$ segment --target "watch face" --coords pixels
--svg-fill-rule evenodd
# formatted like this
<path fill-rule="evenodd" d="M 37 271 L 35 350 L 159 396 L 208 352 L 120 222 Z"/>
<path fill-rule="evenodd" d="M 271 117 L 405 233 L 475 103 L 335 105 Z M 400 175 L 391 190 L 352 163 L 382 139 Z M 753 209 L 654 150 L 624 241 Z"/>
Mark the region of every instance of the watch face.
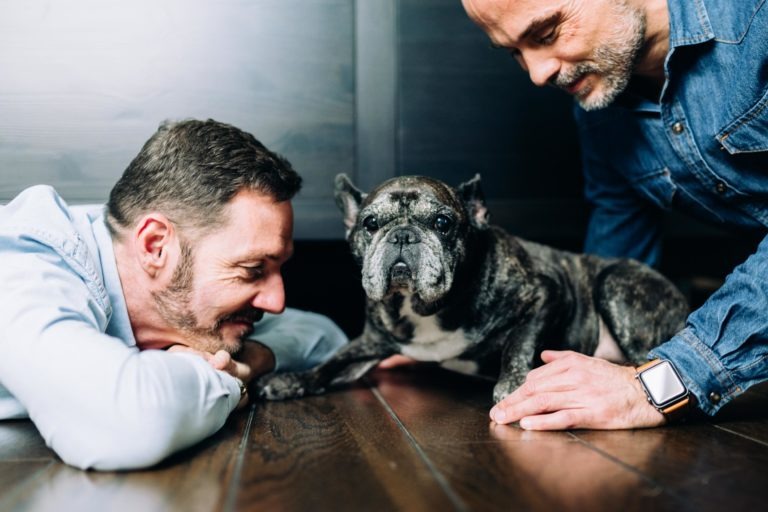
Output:
<path fill-rule="evenodd" d="M 687 395 L 687 391 L 675 369 L 668 361 L 664 361 L 646 370 L 639 374 L 640 379 L 647 391 L 652 401 L 656 407 L 662 407 L 678 399 Z"/>

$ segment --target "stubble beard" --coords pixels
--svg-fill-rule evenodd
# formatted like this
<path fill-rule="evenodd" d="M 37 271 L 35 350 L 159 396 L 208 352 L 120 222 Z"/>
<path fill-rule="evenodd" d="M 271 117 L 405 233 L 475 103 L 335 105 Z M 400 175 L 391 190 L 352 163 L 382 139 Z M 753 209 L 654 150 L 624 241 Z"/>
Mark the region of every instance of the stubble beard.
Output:
<path fill-rule="evenodd" d="M 158 313 L 165 323 L 178 331 L 185 339 L 191 348 L 211 353 L 224 350 L 233 354 L 240 350 L 243 340 L 253 329 L 247 329 L 236 340 L 226 340 L 222 331 L 222 324 L 235 318 L 244 319 L 251 323 L 257 322 L 263 316 L 263 312 L 255 310 L 238 312 L 218 318 L 212 326 L 202 326 L 197 316 L 191 308 L 191 297 L 193 288 L 194 272 L 194 259 L 191 245 L 183 240 L 180 244 L 180 258 L 168 287 L 161 291 L 152 293 Z"/>
<path fill-rule="evenodd" d="M 600 78 L 603 90 L 593 94 L 594 88 L 589 86 L 575 95 L 575 99 L 584 110 L 591 111 L 608 107 L 627 87 L 644 45 L 647 22 L 645 13 L 641 10 L 629 5 L 624 0 L 615 4 L 613 16 L 624 22 L 617 25 L 607 43 L 595 49 L 592 59 L 588 62 L 579 62 L 569 72 L 558 75 L 553 84 L 565 90 L 582 77 L 590 74 Z"/>

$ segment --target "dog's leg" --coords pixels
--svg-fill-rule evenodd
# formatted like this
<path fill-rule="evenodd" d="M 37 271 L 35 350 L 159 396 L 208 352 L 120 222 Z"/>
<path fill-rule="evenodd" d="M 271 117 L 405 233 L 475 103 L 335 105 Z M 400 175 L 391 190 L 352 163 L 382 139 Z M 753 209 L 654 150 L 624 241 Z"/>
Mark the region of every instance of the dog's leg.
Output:
<path fill-rule="evenodd" d="M 523 332 L 519 330 L 512 334 L 504 346 L 501 356 L 501 366 L 498 380 L 493 391 L 494 403 L 497 403 L 523 384 L 528 373 L 534 366 L 534 359 L 537 355 L 542 330 L 537 322 L 531 322 Z"/>
<path fill-rule="evenodd" d="M 683 327 L 688 308 L 685 299 L 672 283 L 655 271 L 632 260 L 622 260 L 606 268 L 597 276 L 594 291 L 595 306 L 606 327 L 628 361 L 637 364 L 644 361 L 650 349 L 668 339 Z"/>
<path fill-rule="evenodd" d="M 398 352 L 395 346 L 389 342 L 368 338 L 364 333 L 361 337 L 357 338 L 342 348 L 326 362 L 306 372 L 280 373 L 272 373 L 261 377 L 256 384 L 258 395 L 269 400 L 279 400 L 323 393 L 329 386 L 351 382 L 359 378 L 381 360 Z"/>

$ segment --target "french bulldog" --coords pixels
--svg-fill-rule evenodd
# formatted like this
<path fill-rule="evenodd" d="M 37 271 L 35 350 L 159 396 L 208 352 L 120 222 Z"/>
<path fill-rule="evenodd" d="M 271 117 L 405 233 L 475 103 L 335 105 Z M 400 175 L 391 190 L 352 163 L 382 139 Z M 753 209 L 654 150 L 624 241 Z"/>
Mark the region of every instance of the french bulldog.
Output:
<path fill-rule="evenodd" d="M 275 400 L 325 392 L 326 388 L 358 379 L 381 360 L 398 353 L 416 360 L 436 362 L 452 370 L 493 376 L 496 381 L 492 399 L 497 402 L 521 385 L 544 349 L 572 350 L 619 362 L 641 363 L 650 349 L 682 329 L 688 310 L 686 300 L 671 282 L 654 270 L 632 259 L 612 259 L 563 251 L 516 237 L 489 223 L 487 208 L 481 192 L 479 175 L 455 188 L 425 176 L 403 176 L 387 180 L 367 195 L 355 187 L 344 173 L 335 179 L 335 199 L 344 215 L 347 239 L 353 255 L 362 268 L 362 285 L 368 298 L 364 332 L 324 363 L 304 373 L 267 374 L 256 383 L 260 396 Z"/>

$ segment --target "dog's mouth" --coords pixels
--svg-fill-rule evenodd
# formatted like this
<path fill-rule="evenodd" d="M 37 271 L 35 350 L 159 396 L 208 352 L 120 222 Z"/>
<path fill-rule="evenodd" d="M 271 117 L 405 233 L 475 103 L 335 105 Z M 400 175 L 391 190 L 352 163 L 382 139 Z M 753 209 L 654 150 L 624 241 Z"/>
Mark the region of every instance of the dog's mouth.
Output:
<path fill-rule="evenodd" d="M 407 263 L 401 259 L 398 259 L 393 265 L 390 271 L 390 280 L 392 285 L 406 285 L 411 281 L 412 275 L 411 269 Z"/>

